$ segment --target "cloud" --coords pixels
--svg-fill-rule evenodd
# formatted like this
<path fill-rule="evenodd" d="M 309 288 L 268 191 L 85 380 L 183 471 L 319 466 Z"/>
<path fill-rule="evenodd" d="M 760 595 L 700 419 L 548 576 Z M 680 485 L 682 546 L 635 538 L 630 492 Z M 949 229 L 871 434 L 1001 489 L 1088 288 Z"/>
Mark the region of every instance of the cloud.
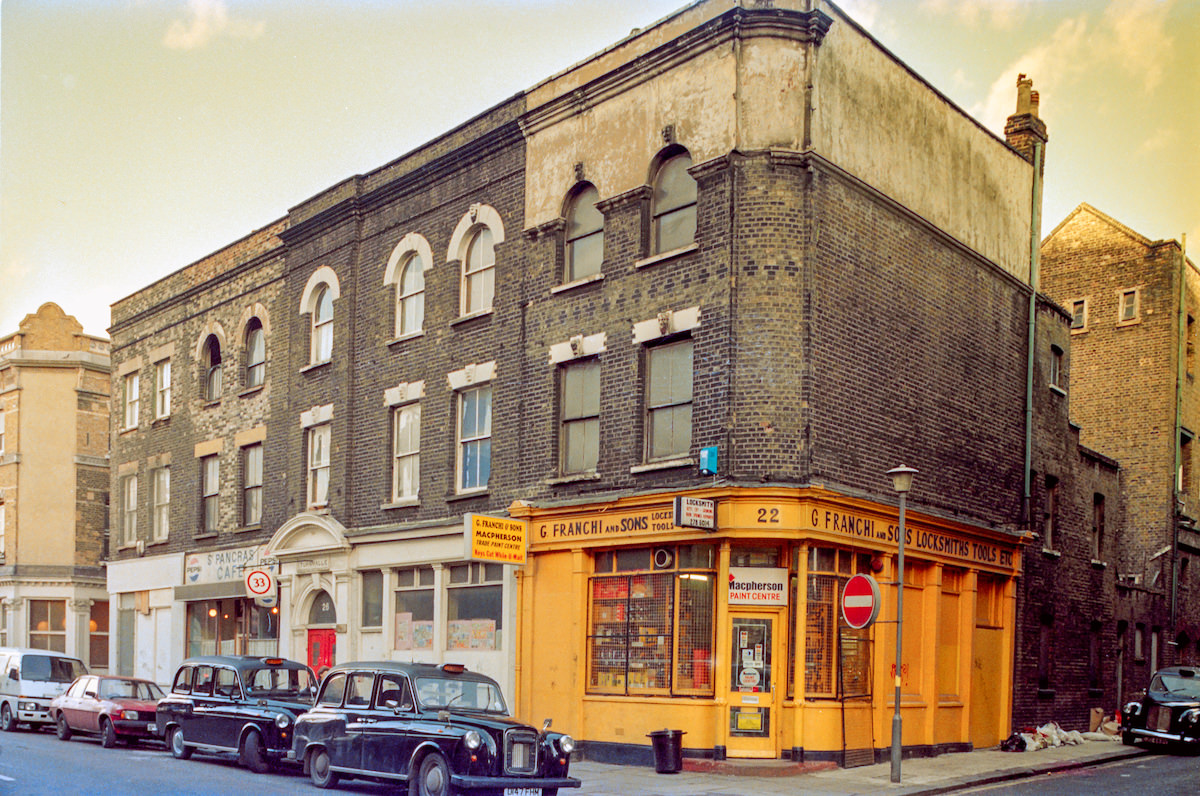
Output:
<path fill-rule="evenodd" d="M 262 35 L 266 22 L 231 18 L 223 0 L 188 0 L 188 20 L 177 19 L 172 21 L 164 37 L 163 44 L 170 49 L 191 50 L 203 47 L 216 37 L 224 35 L 236 38 L 252 39 Z"/>
<path fill-rule="evenodd" d="M 973 28 L 984 27 L 1000 30 L 1012 30 L 1020 24 L 1027 14 L 1028 0 L 924 0 L 921 4 L 924 9 L 939 15 L 953 12 L 960 22 Z"/>
<path fill-rule="evenodd" d="M 1048 101 L 1042 105 L 1042 116 L 1055 97 L 1067 97 L 1072 89 L 1089 80 L 1109 83 L 1113 93 L 1119 92 L 1119 83 L 1133 79 L 1140 83 L 1140 89 L 1148 93 L 1160 84 L 1173 46 L 1173 40 L 1167 32 L 1166 19 L 1174 0 L 1113 0 L 1093 26 L 1088 13 L 1063 20 L 1048 38 L 1020 56 L 993 81 L 986 99 L 970 111 L 985 124 L 994 129 L 1002 127 L 1007 116 L 1014 112 L 1017 74 L 1024 73 L 1034 79 L 1034 88 Z"/>
<path fill-rule="evenodd" d="M 1138 148 L 1138 154 L 1145 155 L 1168 150 L 1174 146 L 1178 138 L 1177 132 L 1173 129 L 1167 128 L 1159 128 L 1146 138 Z"/>

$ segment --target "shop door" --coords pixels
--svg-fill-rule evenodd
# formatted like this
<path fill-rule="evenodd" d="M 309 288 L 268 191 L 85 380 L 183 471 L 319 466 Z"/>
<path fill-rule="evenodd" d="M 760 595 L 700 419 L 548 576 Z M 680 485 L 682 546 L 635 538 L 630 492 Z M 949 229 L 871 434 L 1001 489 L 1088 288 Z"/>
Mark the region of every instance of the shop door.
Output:
<path fill-rule="evenodd" d="M 309 629 L 308 634 L 308 650 L 307 663 L 316 673 L 324 666 L 329 667 L 334 665 L 336 654 L 336 631 L 332 629 Z"/>
<path fill-rule="evenodd" d="M 731 613 L 730 672 L 728 701 L 729 713 L 727 755 L 732 758 L 773 758 L 778 756 L 779 718 L 778 709 L 782 702 L 779 696 L 786 667 L 773 665 L 780 658 L 778 648 L 783 613 Z"/>

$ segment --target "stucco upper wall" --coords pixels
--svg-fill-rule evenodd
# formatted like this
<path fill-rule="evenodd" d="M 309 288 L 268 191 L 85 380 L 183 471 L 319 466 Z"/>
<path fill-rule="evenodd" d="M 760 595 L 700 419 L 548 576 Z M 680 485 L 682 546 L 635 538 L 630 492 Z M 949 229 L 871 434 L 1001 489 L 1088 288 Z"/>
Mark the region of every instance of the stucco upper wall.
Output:
<path fill-rule="evenodd" d="M 824 3 L 821 8 L 835 20 L 814 57 L 813 148 L 824 157 L 915 212 L 1023 280 L 1028 281 L 1033 166 L 920 79 L 847 19 L 837 7 Z"/>

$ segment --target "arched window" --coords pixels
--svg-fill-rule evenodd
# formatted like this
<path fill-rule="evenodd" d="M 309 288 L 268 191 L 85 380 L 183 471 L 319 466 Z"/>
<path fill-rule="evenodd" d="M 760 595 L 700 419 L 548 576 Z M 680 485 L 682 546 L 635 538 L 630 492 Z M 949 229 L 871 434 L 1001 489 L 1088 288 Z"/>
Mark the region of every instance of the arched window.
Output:
<path fill-rule="evenodd" d="M 336 624 L 337 620 L 336 608 L 333 600 L 327 592 L 323 590 L 315 594 L 309 613 L 309 625 Z"/>
<path fill-rule="evenodd" d="M 318 363 L 325 362 L 331 360 L 333 339 L 333 313 L 332 296 L 328 286 L 323 285 L 319 290 L 314 305 L 314 310 L 312 316 L 312 363 Z"/>
<path fill-rule="evenodd" d="M 254 318 L 248 324 L 245 341 L 245 371 L 244 382 L 246 388 L 261 387 L 265 381 L 265 364 L 266 360 L 265 347 L 265 335 L 261 322 L 258 318 Z"/>
<path fill-rule="evenodd" d="M 216 335 L 210 335 L 205 342 L 202 366 L 204 370 L 201 381 L 202 389 L 202 397 L 207 401 L 216 401 L 220 399 L 222 390 L 221 369 L 222 356 L 220 343 Z"/>
<path fill-rule="evenodd" d="M 473 233 L 467 248 L 467 254 L 463 261 L 463 315 L 491 310 L 494 296 L 495 276 L 495 255 L 492 231 L 487 227 L 481 227 Z"/>
<path fill-rule="evenodd" d="M 397 337 L 415 333 L 422 329 L 424 313 L 424 274 L 425 264 L 420 252 L 414 252 L 408 258 L 403 268 L 397 288 L 396 329 Z"/>
<path fill-rule="evenodd" d="M 565 276 L 564 281 L 569 283 L 601 272 L 603 254 L 603 214 L 595 207 L 600 195 L 594 185 L 586 184 L 570 199 L 566 217 L 567 225 L 566 229 Z"/>
<path fill-rule="evenodd" d="M 656 254 L 671 251 L 694 243 L 696 227 L 697 184 L 688 172 L 693 160 L 686 151 L 681 151 L 662 162 L 655 176 L 652 203 L 652 232 L 653 236 L 652 253 Z"/>

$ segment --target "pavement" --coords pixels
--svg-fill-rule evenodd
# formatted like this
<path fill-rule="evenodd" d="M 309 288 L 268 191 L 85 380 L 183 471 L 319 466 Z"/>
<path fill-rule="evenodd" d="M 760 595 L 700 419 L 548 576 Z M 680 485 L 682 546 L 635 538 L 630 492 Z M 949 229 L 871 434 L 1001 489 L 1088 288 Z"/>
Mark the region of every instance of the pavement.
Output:
<path fill-rule="evenodd" d="M 795 796 L 801 794 L 816 796 L 849 796 L 861 794 L 886 794 L 896 796 L 952 793 L 972 787 L 1117 761 L 1152 753 L 1146 748 L 1125 746 L 1118 741 L 1086 741 L 1082 744 L 1022 752 L 1003 752 L 997 748 L 902 760 L 900 783 L 891 783 L 891 762 L 851 768 L 837 768 L 827 764 L 796 764 L 786 761 L 703 761 L 684 758 L 684 771 L 659 775 L 653 767 L 605 764 L 586 760 L 572 761 L 571 775 L 582 779 L 582 788 L 560 791 L 561 796 L 599 796 L 763 796 Z"/>

